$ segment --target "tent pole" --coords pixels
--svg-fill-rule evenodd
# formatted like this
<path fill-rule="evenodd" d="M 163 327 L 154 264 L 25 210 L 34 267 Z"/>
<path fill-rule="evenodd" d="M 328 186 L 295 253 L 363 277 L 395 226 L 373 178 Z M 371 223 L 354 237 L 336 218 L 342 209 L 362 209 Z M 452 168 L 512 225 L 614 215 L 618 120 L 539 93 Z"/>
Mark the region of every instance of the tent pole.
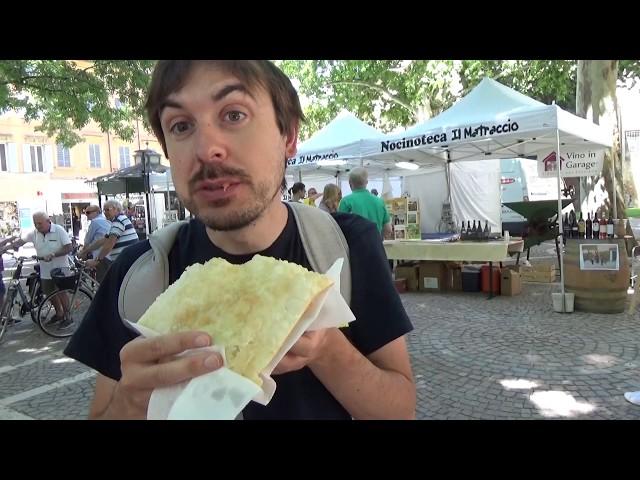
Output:
<path fill-rule="evenodd" d="M 612 165 L 613 187 L 613 218 L 618 219 L 617 208 L 617 192 L 616 165 L 615 160 L 616 156 L 614 153 L 612 147 Z M 618 132 L 620 140 L 621 146 L 621 165 L 624 165 L 625 156 L 625 145 L 624 147 L 625 139 L 624 132 L 622 126 L 621 106 L 619 106 L 617 114 Z"/>
<path fill-rule="evenodd" d="M 557 142 L 556 157 L 557 183 L 558 201 L 558 234 L 560 234 L 562 223 L 562 206 L 561 183 L 561 155 L 560 148 L 559 129 L 556 127 L 556 138 Z M 565 301 L 564 271 L 563 264 L 563 248 L 560 248 L 560 275 L 562 299 L 562 313 L 566 312 Z"/>

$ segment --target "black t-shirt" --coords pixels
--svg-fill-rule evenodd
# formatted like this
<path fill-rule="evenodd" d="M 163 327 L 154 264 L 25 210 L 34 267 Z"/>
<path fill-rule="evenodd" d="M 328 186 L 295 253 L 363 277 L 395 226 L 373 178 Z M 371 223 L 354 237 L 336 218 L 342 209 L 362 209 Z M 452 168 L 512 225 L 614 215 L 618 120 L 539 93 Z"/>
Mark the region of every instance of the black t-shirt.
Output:
<path fill-rule="evenodd" d="M 344 332 L 356 348 L 366 356 L 412 330 L 412 326 L 393 284 L 380 236 L 374 223 L 354 214 L 337 213 L 333 215 L 342 230 L 349 245 L 352 285 L 351 308 L 356 318 Z M 119 352 L 123 346 L 137 336 L 120 318 L 117 305 L 119 288 L 126 272 L 136 259 L 151 247 L 146 239 L 123 250 L 111 267 L 82 323 L 71 339 L 64 353 L 115 380 L 121 377 Z M 351 419 L 348 413 L 313 374 L 308 367 L 297 371 L 273 376 L 277 386 L 274 396 L 266 407 L 252 401 L 243 411 L 243 419 Z M 303 247 L 291 209 L 286 226 L 274 243 L 263 251 L 245 255 L 231 255 L 216 247 L 208 238 L 204 224 L 194 219 L 181 228 L 169 256 L 170 282 L 174 282 L 188 265 L 203 263 L 214 257 L 220 257 L 234 264 L 241 264 L 248 261 L 256 254 L 287 260 L 311 269 Z"/>

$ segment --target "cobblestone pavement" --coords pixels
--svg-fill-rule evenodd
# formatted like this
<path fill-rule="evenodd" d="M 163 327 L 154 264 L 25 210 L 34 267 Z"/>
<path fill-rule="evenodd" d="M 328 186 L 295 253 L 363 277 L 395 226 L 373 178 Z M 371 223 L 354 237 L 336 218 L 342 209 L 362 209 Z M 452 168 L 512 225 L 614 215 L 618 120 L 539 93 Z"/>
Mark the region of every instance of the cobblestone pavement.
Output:
<path fill-rule="evenodd" d="M 418 395 L 418 419 L 640 419 L 640 408 L 625 401 L 624 391 L 640 390 L 640 363 L 638 341 L 640 337 L 640 314 L 595 314 L 580 312 L 561 314 L 552 312 L 551 292 L 560 289 L 558 284 L 524 283 L 522 295 L 515 297 L 498 297 L 488 300 L 484 294 L 456 293 L 435 294 L 407 293 L 401 296 L 415 327 L 408 340 Z M 0 347 L 0 419 L 86 419 L 95 379 L 94 373 L 86 367 L 61 355 L 66 341 L 48 337 L 27 318 L 8 332 Z M 552 246 L 544 245 L 532 251 L 531 259 L 534 263 L 542 257 L 554 254 Z"/>

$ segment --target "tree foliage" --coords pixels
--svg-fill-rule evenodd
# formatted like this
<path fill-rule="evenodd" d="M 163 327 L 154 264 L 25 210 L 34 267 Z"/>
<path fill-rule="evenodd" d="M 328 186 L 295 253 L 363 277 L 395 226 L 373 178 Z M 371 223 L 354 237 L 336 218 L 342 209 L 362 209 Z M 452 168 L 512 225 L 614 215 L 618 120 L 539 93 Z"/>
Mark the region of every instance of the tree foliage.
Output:
<path fill-rule="evenodd" d="M 286 73 L 298 83 L 300 92 L 308 101 L 305 111 L 309 121 L 302 127 L 301 138 L 305 139 L 334 118 L 341 109 L 348 109 L 363 120 L 386 132 L 431 118 L 449 107 L 472 89 L 486 76 L 494 79 L 522 93 L 547 104 L 554 102 L 566 110 L 575 113 L 576 97 L 576 60 L 420 60 L 416 61 L 390 60 L 342 60 L 336 61 L 314 60 L 277 61 Z M 640 74 L 640 62 L 634 60 L 620 61 L 620 78 L 626 78 Z"/>
<path fill-rule="evenodd" d="M 83 140 L 77 132 L 92 121 L 96 122 L 102 131 L 111 131 L 125 140 L 133 140 L 134 130 L 130 122 L 137 118 L 143 118 L 143 105 L 154 61 L 146 60 L 97 60 L 82 62 L 62 60 L 9 60 L 0 62 L 0 114 L 10 110 L 23 112 L 25 120 L 39 122 L 37 130 L 44 132 L 58 142 L 70 147 Z M 120 99 L 117 107 L 114 99 Z"/>

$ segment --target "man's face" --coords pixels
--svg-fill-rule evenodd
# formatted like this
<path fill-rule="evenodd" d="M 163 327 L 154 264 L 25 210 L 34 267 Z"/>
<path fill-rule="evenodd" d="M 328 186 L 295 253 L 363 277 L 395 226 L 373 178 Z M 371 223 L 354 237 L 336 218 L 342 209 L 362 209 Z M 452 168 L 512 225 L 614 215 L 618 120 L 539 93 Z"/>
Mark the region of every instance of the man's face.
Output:
<path fill-rule="evenodd" d="M 280 186 L 284 175 L 285 159 L 295 155 L 297 130 L 289 137 L 279 131 L 270 97 L 262 88 L 255 88 L 251 91 L 232 75 L 208 65 L 195 67 L 182 89 L 170 95 L 160 117 L 177 194 L 187 209 L 197 215 L 210 229 L 226 231 L 243 228 L 256 220 L 272 202 L 280 201 Z"/>
<path fill-rule="evenodd" d="M 312 196 L 317 194 L 317 192 L 315 188 L 310 188 L 308 191 L 308 196 Z"/>
<path fill-rule="evenodd" d="M 114 207 L 106 207 L 102 210 L 106 218 L 110 221 L 111 221 L 115 218 L 117 213 L 117 209 Z"/>
<path fill-rule="evenodd" d="M 37 231 L 44 234 L 45 233 L 49 232 L 50 228 L 50 220 L 46 218 L 42 217 L 34 217 L 33 219 L 34 225 Z"/>

